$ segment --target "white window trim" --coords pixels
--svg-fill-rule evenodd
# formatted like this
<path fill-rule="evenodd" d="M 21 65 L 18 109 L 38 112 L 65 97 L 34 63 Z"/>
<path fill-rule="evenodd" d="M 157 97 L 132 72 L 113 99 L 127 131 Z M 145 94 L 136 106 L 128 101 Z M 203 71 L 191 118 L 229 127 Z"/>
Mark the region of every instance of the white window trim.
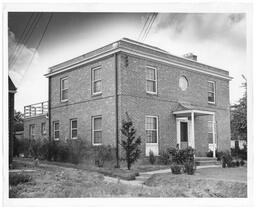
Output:
<path fill-rule="evenodd" d="M 59 138 L 55 138 L 55 131 L 56 133 L 55 124 L 58 123 L 59 123 L 59 129 L 56 131 L 59 131 L 59 136 L 60 134 L 60 125 L 59 121 L 54 121 L 53 124 L 53 137 L 56 142 L 57 140 L 58 142 Z"/>
<path fill-rule="evenodd" d="M 102 94 L 102 75 L 101 77 L 102 70 L 101 66 L 96 67 L 92 68 L 91 73 L 92 71 L 92 77 L 91 75 L 92 80 L 91 84 L 92 88 L 92 95 L 98 95 Z M 101 90 L 98 92 L 94 92 L 94 83 L 97 82 L 100 81 L 101 83 Z M 100 69 L 100 79 L 96 80 L 94 80 L 94 71 Z"/>
<path fill-rule="evenodd" d="M 75 128 L 72 127 L 72 121 L 77 121 L 77 119 L 75 118 L 73 119 L 71 119 L 70 122 L 70 138 L 73 139 L 77 139 L 78 137 L 78 121 L 77 123 L 77 127 Z M 72 130 L 76 130 L 77 132 L 77 136 L 76 137 L 72 137 Z"/>
<path fill-rule="evenodd" d="M 210 120 L 207 122 L 212 124 L 212 129 L 210 133 L 208 129 L 207 131 L 208 135 L 209 133 L 212 134 L 212 137 L 215 137 L 216 140 L 216 130 L 217 132 L 216 128 L 217 130 L 216 123 L 211 120 Z M 210 143 L 208 144 L 212 144 L 214 143 Z M 216 141 L 215 142 L 216 144 Z"/>
<path fill-rule="evenodd" d="M 46 135 L 46 123 L 44 122 L 42 123 L 41 124 L 41 135 Z M 44 126 L 44 130 L 43 131 L 43 126 Z M 44 124 L 44 125 L 43 125 L 43 124 Z"/>
<path fill-rule="evenodd" d="M 34 134 L 35 128 L 35 124 L 30 124 L 29 127 L 29 135 L 30 139 L 35 139 L 35 132 Z M 32 126 L 33 128 L 34 129 L 31 128 Z M 32 130 L 33 130 L 33 131 L 32 132 Z"/>
<path fill-rule="evenodd" d="M 208 83 L 213 83 L 214 89 L 214 91 L 213 92 L 208 90 L 208 85 L 207 86 L 207 99 L 209 104 L 215 104 L 216 102 L 216 82 L 214 81 L 208 81 L 207 85 Z M 208 100 L 208 93 L 210 93 L 208 92 L 213 93 L 214 97 L 214 102 L 212 102 Z"/>
<path fill-rule="evenodd" d="M 145 118 L 145 135 L 147 130 L 152 131 L 152 130 L 155 131 L 156 130 L 157 132 L 156 137 L 157 135 L 157 142 L 155 143 L 148 143 L 146 139 L 146 144 L 158 145 L 158 138 L 159 140 L 158 132 L 158 128 L 159 130 L 158 125 L 158 116 L 156 116 L 146 115 Z M 146 129 L 146 118 L 156 118 L 156 129 L 151 129 Z"/>
<path fill-rule="evenodd" d="M 63 89 L 62 82 L 63 84 L 63 80 L 68 80 L 68 77 L 63 77 L 65 78 L 61 78 L 60 81 L 60 92 L 61 96 L 60 94 L 61 100 L 61 102 L 65 102 L 69 100 L 67 99 L 62 99 L 62 94 L 63 96 L 62 92 L 65 90 L 66 90 L 70 89 L 68 88 Z"/>
<path fill-rule="evenodd" d="M 146 93 L 157 95 L 158 93 L 158 84 L 157 79 L 158 81 L 157 74 L 157 68 L 150 66 L 146 66 Z M 154 81 L 156 86 L 156 92 L 148 91 L 147 88 L 148 90 L 147 85 L 147 81 Z M 155 72 L 155 80 L 147 79 L 147 70 L 148 68 L 153 69 Z"/>
<path fill-rule="evenodd" d="M 100 115 L 98 116 L 93 116 L 92 119 L 92 145 L 95 146 L 99 146 L 103 144 L 101 143 L 94 143 L 94 132 L 97 131 L 101 131 L 102 134 L 102 128 L 101 126 L 101 129 L 97 130 L 94 129 L 94 120 L 98 118 L 101 118 L 101 123 L 102 121 L 102 116 Z M 100 125 L 102 126 L 102 124 Z"/>

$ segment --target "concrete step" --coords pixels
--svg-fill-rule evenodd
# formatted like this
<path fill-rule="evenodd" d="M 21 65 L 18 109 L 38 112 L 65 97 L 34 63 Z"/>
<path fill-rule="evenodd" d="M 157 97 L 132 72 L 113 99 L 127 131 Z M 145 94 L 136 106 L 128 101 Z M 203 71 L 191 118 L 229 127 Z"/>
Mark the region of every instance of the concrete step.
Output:
<path fill-rule="evenodd" d="M 217 158 L 209 157 L 195 157 L 195 161 L 210 161 L 215 160 L 216 162 Z"/>
<path fill-rule="evenodd" d="M 204 160 L 202 161 L 197 161 L 195 162 L 197 166 L 201 166 L 212 165 L 220 165 L 220 162 L 216 160 L 207 160 L 209 161 Z"/>

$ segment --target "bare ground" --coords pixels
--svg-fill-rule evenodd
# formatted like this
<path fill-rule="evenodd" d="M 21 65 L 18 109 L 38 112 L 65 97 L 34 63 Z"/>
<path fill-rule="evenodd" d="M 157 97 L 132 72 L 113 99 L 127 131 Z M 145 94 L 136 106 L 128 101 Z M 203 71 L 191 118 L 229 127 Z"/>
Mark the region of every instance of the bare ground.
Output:
<path fill-rule="evenodd" d="M 246 168 L 230 168 L 217 170 L 214 168 L 213 170 L 205 169 L 198 170 L 194 176 L 184 175 L 162 174 L 153 175 L 150 179 L 147 180 L 145 185 L 139 186 L 125 185 L 118 183 L 109 183 L 104 180 L 104 176 L 101 174 L 73 168 L 66 168 L 58 166 L 35 167 L 36 172 L 31 172 L 32 180 L 33 181 L 15 186 L 9 187 L 13 197 L 24 198 L 36 198 L 41 197 L 45 198 L 58 197 L 137 197 L 246 197 L 247 193 L 246 176 Z M 232 182 L 230 179 L 230 172 L 233 177 Z M 24 168 L 21 164 L 20 169 Z"/>

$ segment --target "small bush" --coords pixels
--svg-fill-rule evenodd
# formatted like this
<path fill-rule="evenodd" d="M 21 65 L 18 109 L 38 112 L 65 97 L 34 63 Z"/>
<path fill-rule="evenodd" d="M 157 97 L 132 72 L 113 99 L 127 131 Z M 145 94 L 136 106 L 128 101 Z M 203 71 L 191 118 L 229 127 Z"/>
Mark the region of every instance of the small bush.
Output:
<path fill-rule="evenodd" d="M 99 146 L 95 147 L 95 164 L 99 167 L 103 167 L 104 163 L 106 162 L 104 161 L 109 161 L 113 160 L 113 154 L 114 154 L 112 149 L 111 146 L 107 145 L 109 146 L 100 145 L 102 146 Z"/>
<path fill-rule="evenodd" d="M 243 166 L 244 166 L 245 163 L 243 159 L 240 161 L 240 165 Z"/>
<path fill-rule="evenodd" d="M 232 167 L 232 157 L 228 151 L 226 152 L 224 152 L 222 156 L 222 166 L 223 168 L 228 167 Z"/>
<path fill-rule="evenodd" d="M 184 172 L 190 175 L 193 175 L 195 173 L 196 167 L 194 161 L 189 161 L 185 163 L 184 166 Z"/>
<path fill-rule="evenodd" d="M 32 179 L 33 178 L 29 175 L 21 173 L 10 173 L 9 176 L 9 185 L 11 186 L 15 186 L 21 183 L 23 183 L 30 182 Z"/>
<path fill-rule="evenodd" d="M 150 150 L 149 155 L 149 160 L 150 164 L 153 164 L 151 165 L 155 164 L 156 160 L 156 158 L 152 150 Z"/>
<path fill-rule="evenodd" d="M 161 153 L 160 151 L 159 162 L 162 164 L 167 165 L 171 162 L 170 157 L 170 156 L 167 151 L 162 151 Z"/>
<path fill-rule="evenodd" d="M 183 170 L 183 165 L 173 164 L 171 166 L 171 170 L 173 174 L 181 174 L 182 168 Z"/>

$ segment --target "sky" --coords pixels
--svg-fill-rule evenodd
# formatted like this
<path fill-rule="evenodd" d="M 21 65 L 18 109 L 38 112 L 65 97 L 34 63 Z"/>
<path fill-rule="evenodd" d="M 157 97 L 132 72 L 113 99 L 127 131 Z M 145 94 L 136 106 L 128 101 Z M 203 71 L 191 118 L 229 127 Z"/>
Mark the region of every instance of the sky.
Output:
<path fill-rule="evenodd" d="M 8 13 L 8 40 L 9 74 L 13 80 L 18 89 L 15 99 L 15 109 L 19 111 L 23 111 L 23 106 L 48 100 L 48 81 L 44 74 L 48 72 L 48 68 L 59 63 L 83 54 L 125 37 L 135 40 L 139 40 L 139 36 L 148 17 L 149 13 L 57 13 L 24 13 L 18 12 L 12 13 Z M 247 76 L 246 67 L 246 14 L 238 13 L 158 13 L 154 22 L 146 38 L 143 43 L 155 46 L 179 56 L 191 52 L 197 55 L 198 61 L 210 65 L 229 71 L 230 75 L 233 79 L 230 83 L 230 100 L 231 104 L 236 103 L 242 96 L 245 90 L 240 86 L 243 81 L 241 74 Z M 33 22 L 33 19 L 35 24 L 34 30 L 28 30 L 29 26 L 25 29 L 28 22 Z M 50 18 L 50 21 L 46 31 L 44 31 Z"/>

